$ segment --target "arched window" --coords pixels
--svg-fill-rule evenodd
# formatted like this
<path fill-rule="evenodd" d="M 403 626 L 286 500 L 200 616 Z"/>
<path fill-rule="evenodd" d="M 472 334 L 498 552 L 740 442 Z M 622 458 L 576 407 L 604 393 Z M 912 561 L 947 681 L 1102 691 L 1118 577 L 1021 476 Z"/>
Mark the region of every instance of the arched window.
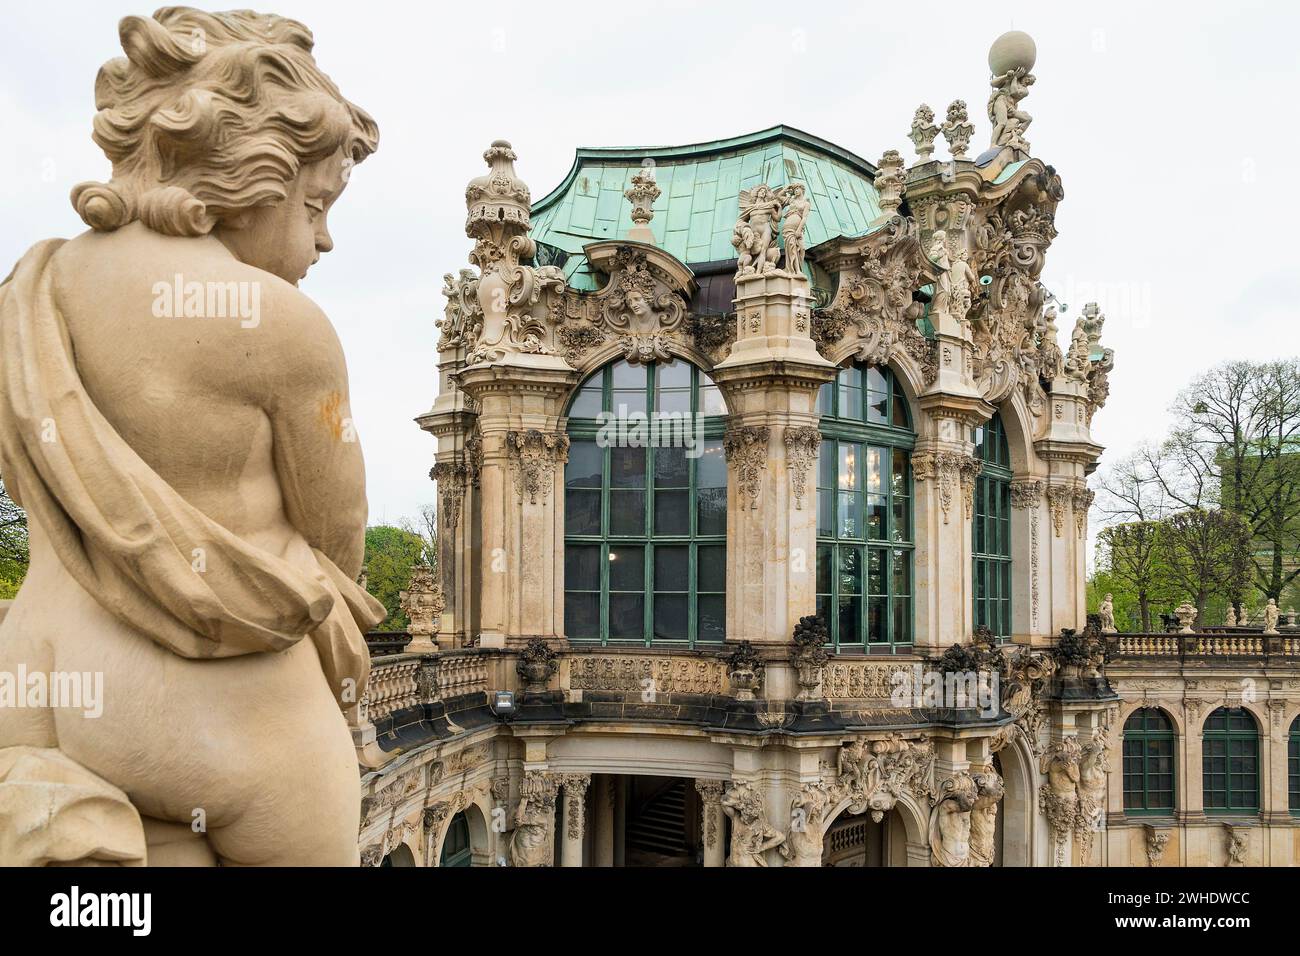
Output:
<path fill-rule="evenodd" d="M 856 366 L 840 370 L 835 380 L 822 386 L 817 403 L 822 438 L 818 462 L 817 568 L 816 572 L 817 610 L 827 620 L 834 649 L 889 651 L 912 644 L 912 579 L 913 549 L 910 454 L 915 442 L 905 396 L 888 368 Z"/>
<path fill-rule="evenodd" d="M 1288 745 L 1288 774 L 1289 808 L 1292 813 L 1300 813 L 1300 715 L 1291 723 Z"/>
<path fill-rule="evenodd" d="M 1158 708 L 1146 707 L 1135 710 L 1126 721 L 1123 730 L 1123 784 L 1125 813 L 1131 815 L 1169 815 L 1175 810 L 1175 734 L 1168 717 Z"/>
<path fill-rule="evenodd" d="M 570 640 L 638 643 L 718 644 L 724 640 L 725 610 L 727 473 L 722 440 L 726 409 L 719 389 L 703 371 L 680 359 L 641 365 L 618 361 L 593 374 L 576 393 L 568 412 L 569 458 L 566 470 L 565 529 L 565 633 Z"/>
<path fill-rule="evenodd" d="M 463 811 L 453 816 L 443 841 L 439 865 L 444 868 L 451 867 L 470 867 L 472 863 L 472 855 L 469 825 L 466 815 Z"/>
<path fill-rule="evenodd" d="M 987 626 L 998 639 L 1005 640 L 1011 636 L 1011 517 L 1010 488 L 1011 476 L 1009 451 L 1001 417 L 996 412 L 989 422 L 973 430 L 972 437 L 975 447 L 975 457 L 982 462 L 982 469 L 976 483 L 974 500 L 973 543 L 974 624 Z"/>
<path fill-rule="evenodd" d="M 1245 708 L 1217 708 L 1207 719 L 1203 729 L 1203 780 L 1204 808 L 1206 813 L 1226 814 L 1247 812 L 1256 813 L 1259 809 L 1259 752 L 1258 729 L 1253 717 Z"/>

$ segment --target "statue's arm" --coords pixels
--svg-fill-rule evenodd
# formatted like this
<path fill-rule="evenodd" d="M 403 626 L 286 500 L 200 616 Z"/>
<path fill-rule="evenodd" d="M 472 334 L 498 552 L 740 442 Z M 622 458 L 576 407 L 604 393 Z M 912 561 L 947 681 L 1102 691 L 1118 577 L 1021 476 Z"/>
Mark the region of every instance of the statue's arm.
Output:
<path fill-rule="evenodd" d="M 333 324 L 312 301 L 295 290 L 278 290 L 271 304 L 274 326 L 266 356 L 270 388 L 265 404 L 272 424 L 274 463 L 288 519 L 312 547 L 326 554 L 349 578 L 358 575 L 363 561 L 365 528 L 368 514 L 363 459 L 350 408 L 346 364 Z"/>

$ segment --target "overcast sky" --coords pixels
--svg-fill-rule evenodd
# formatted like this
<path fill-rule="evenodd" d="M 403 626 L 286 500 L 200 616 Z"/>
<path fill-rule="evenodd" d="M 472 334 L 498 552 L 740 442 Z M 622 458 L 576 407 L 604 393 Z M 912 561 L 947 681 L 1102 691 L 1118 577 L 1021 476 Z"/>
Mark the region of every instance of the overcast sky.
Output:
<path fill-rule="evenodd" d="M 371 112 L 381 127 L 380 151 L 359 169 L 330 217 L 335 246 L 303 284 L 339 329 L 349 364 L 353 407 L 366 455 L 371 522 L 396 522 L 435 498 L 428 476 L 435 444 L 411 420 L 430 407 L 436 392 L 434 321 L 442 315 L 441 275 L 466 265 L 464 186 L 485 169 L 480 155 L 493 138 L 508 138 L 519 153 L 518 170 L 538 199 L 560 183 L 579 146 L 673 145 L 727 137 L 785 123 L 822 137 L 874 161 L 889 147 L 914 156 L 906 137 L 915 106 L 926 101 L 941 115 L 952 98 L 966 99 L 977 128 L 972 155 L 987 145 L 988 43 L 1008 28 L 1030 31 L 1038 43 L 1037 81 L 1027 101 L 1033 153 L 1061 171 L 1066 193 L 1043 281 L 1069 305 L 1063 337 L 1087 300 L 1098 300 L 1107 317 L 1103 341 L 1118 352 L 1109 406 L 1094 419 L 1094 436 L 1114 457 L 1163 432 L 1171 398 L 1192 374 L 1222 360 L 1298 354 L 1296 199 L 1285 184 L 1300 143 L 1294 112 L 1300 77 L 1295 48 L 1300 19 L 1295 3 L 1086 3 L 999 2 L 890 7 L 865 3 L 563 3 L 276 2 L 271 9 L 304 22 L 315 32 L 317 60 L 347 96 Z M 83 231 L 67 197 L 74 183 L 108 179 L 110 165 L 90 140 L 95 71 L 119 54 L 116 23 L 122 15 L 152 13 L 143 3 L 6 2 L 0 59 L 0 275 L 37 240 Z"/>

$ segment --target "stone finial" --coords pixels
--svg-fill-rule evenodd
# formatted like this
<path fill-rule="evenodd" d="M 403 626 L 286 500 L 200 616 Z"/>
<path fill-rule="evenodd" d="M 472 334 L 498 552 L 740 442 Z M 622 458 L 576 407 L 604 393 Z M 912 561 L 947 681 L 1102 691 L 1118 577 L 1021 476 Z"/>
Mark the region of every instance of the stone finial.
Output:
<path fill-rule="evenodd" d="M 496 140 L 483 154 L 484 160 L 490 167 L 489 173 L 471 180 L 466 189 L 466 201 L 468 212 L 466 231 L 470 238 L 480 238 L 484 227 L 508 224 L 526 232 L 530 226 L 530 193 L 528 187 L 516 174 L 513 163 L 518 157 L 507 140 Z"/>
<path fill-rule="evenodd" d="M 399 592 L 399 606 L 409 619 L 408 629 L 414 639 L 431 638 L 440 629 L 441 615 L 446 610 L 446 601 L 441 587 L 437 581 L 433 568 L 423 564 L 412 566 L 410 580 L 407 588 Z"/>
<path fill-rule="evenodd" d="M 656 183 L 654 161 L 648 158 L 643 161 L 641 170 L 631 177 L 631 186 L 623 193 L 632 205 L 631 217 L 634 224 L 633 228 L 629 231 L 628 238 L 634 241 L 653 243 L 654 239 L 649 224 L 653 217 L 652 205 L 663 193 Z"/>
<path fill-rule="evenodd" d="M 935 114 L 929 106 L 923 103 L 917 109 L 914 115 L 909 136 L 914 145 L 919 163 L 929 162 L 933 152 L 933 145 L 936 137 L 939 132 L 939 126 L 934 123 Z"/>
<path fill-rule="evenodd" d="M 968 147 L 974 131 L 974 125 L 969 120 L 965 101 L 959 99 L 953 101 L 948 107 L 946 119 L 940 129 L 954 160 L 966 160 Z"/>
<path fill-rule="evenodd" d="M 886 150 L 879 163 L 874 183 L 879 196 L 879 203 L 883 217 L 896 216 L 903 197 L 905 177 L 903 160 L 897 150 Z"/>
<path fill-rule="evenodd" d="M 988 115 L 992 125 L 991 148 L 1008 147 L 1028 156 L 1030 144 L 1022 137 L 1032 121 L 1031 115 L 1019 108 L 1021 101 L 1026 97 L 1036 78 L 1030 72 L 1036 60 L 1036 45 L 1029 35 L 1020 31 L 1009 31 L 995 40 L 989 52 L 992 91 L 988 104 Z"/>
<path fill-rule="evenodd" d="M 1090 355 L 1099 350 L 1099 345 L 1105 320 L 1105 316 L 1100 313 L 1098 303 L 1090 302 L 1083 307 L 1080 323 L 1082 327 L 1088 343 Z"/>

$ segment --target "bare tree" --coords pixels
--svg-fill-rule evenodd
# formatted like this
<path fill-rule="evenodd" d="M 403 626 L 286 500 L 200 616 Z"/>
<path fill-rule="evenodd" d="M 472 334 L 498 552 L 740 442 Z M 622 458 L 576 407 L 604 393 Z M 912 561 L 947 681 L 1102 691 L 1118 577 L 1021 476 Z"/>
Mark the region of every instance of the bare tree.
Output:
<path fill-rule="evenodd" d="M 1199 619 L 1203 618 L 1207 601 L 1213 593 L 1224 593 L 1234 605 L 1239 603 L 1250 578 L 1251 542 L 1249 527 L 1238 515 L 1223 510 L 1189 509 L 1170 516 L 1162 525 L 1159 535 L 1159 554 L 1173 582 L 1196 606 Z"/>
<path fill-rule="evenodd" d="M 1280 598 L 1282 592 L 1300 573 L 1300 360 L 1290 359 L 1268 363 L 1228 362 L 1199 377 L 1180 394 L 1173 408 L 1179 424 L 1163 447 L 1167 468 L 1159 476 L 1162 485 L 1181 506 L 1192 510 L 1216 505 L 1244 519 L 1259 552 L 1251 557 L 1252 578 L 1266 597 Z"/>
<path fill-rule="evenodd" d="M 404 518 L 401 524 L 401 529 L 422 538 L 423 546 L 420 559 L 422 563 L 436 570 L 438 566 L 437 510 L 435 505 L 426 503 L 422 505 L 416 519 Z"/>

